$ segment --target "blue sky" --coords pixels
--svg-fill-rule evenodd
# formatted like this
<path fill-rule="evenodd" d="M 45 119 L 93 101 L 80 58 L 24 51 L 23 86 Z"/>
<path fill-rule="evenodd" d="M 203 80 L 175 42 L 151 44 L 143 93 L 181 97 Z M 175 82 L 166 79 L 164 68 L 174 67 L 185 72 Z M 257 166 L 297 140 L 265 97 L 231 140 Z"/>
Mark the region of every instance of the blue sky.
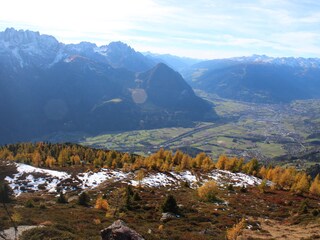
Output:
<path fill-rule="evenodd" d="M 54 35 L 59 41 L 66 43 L 77 43 L 83 41 L 90 41 L 102 46 L 112 41 L 123 41 L 139 51 L 149 51 L 157 53 L 168 53 L 176 55 L 207 59 L 264 54 L 272 56 L 320 57 L 320 1 L 316 0 L 233 0 L 179 0 L 89 0 L 45 0 L 11 0 L 1 2 L 0 15 L 0 31 L 10 27 L 33 30 L 46 34 Z"/>

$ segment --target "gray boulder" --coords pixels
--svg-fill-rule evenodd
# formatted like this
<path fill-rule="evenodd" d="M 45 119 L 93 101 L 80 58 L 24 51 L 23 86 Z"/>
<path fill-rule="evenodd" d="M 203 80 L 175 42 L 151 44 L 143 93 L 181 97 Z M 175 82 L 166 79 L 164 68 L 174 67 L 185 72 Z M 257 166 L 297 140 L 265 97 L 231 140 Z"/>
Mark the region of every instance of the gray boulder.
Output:
<path fill-rule="evenodd" d="M 144 240 L 144 238 L 138 233 L 132 229 L 127 226 L 122 220 L 117 220 L 111 225 L 107 228 L 101 231 L 101 236 L 102 240 Z"/>

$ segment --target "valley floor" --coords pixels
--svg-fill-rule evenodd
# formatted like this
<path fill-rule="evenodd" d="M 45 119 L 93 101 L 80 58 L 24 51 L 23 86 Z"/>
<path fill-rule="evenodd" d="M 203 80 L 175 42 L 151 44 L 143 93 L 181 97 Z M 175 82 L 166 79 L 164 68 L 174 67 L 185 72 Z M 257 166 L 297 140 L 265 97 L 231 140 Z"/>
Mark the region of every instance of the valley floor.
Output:
<path fill-rule="evenodd" d="M 133 131 L 128 132 L 104 134 L 96 136 L 88 136 L 79 140 L 81 135 L 71 137 L 70 141 L 78 141 L 82 144 L 87 146 L 133 152 L 140 154 L 145 154 L 156 151 L 161 147 L 174 150 L 181 149 L 186 152 L 194 155 L 202 150 L 216 159 L 222 154 L 241 156 L 247 159 L 256 158 L 262 161 L 270 162 L 274 161 L 289 162 L 297 167 L 306 168 L 317 163 L 320 156 L 320 100 L 310 100 L 296 101 L 290 104 L 257 104 L 233 101 L 212 96 L 203 92 L 198 92 L 199 95 L 214 103 L 217 113 L 222 117 L 219 121 L 212 123 L 199 122 L 195 128 L 169 128 Z M 60 139 L 69 136 L 59 136 Z M 55 140 L 54 136 L 48 140 Z"/>

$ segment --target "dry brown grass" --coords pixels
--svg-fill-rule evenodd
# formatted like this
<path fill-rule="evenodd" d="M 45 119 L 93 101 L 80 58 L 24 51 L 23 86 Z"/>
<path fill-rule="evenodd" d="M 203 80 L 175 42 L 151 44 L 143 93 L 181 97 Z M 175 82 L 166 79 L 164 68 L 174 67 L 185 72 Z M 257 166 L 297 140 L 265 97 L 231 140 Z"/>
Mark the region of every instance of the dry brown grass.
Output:
<path fill-rule="evenodd" d="M 258 231 L 252 231 L 248 229 L 244 230 L 244 231 L 239 239 L 245 240 L 250 239 L 288 239 L 292 240 L 309 239 L 320 239 L 320 223 L 315 223 L 304 225 L 298 224 L 300 225 L 291 225 L 280 222 L 279 221 L 262 219 L 259 219 L 261 229 Z"/>

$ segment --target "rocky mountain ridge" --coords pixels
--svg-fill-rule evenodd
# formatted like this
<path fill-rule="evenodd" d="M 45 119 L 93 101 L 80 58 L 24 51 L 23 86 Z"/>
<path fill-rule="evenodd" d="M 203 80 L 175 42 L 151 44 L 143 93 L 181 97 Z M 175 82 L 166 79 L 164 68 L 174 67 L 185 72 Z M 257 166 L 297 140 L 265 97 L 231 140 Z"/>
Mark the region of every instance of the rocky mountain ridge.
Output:
<path fill-rule="evenodd" d="M 4 32 L 0 32 L 0 55 L 2 54 L 9 55 L 14 63 L 22 68 L 29 66 L 36 65 L 45 68 L 51 67 L 58 62 L 66 60 L 69 57 L 75 55 L 80 55 L 101 63 L 108 64 L 115 68 L 125 68 L 132 71 L 144 71 L 156 65 L 157 63 L 145 57 L 140 53 L 136 51 L 126 44 L 121 42 L 112 42 L 109 44 L 98 47 L 96 44 L 87 42 L 82 42 L 78 44 L 64 44 L 59 42 L 52 36 L 47 35 L 27 30 L 26 31 L 20 30 L 18 31 L 12 28 L 7 28 Z"/>

